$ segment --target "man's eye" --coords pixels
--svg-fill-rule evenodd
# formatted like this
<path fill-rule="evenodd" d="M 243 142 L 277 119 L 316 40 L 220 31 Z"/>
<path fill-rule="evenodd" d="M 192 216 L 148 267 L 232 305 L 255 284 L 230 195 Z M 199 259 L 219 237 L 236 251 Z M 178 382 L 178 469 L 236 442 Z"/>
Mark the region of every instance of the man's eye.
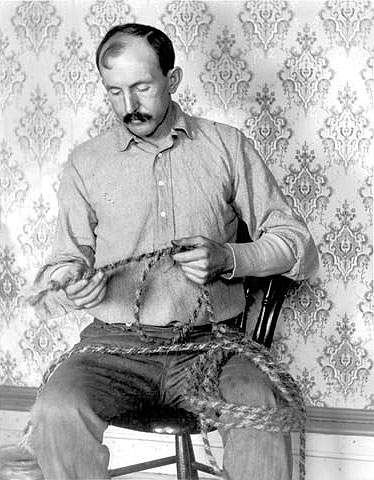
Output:
<path fill-rule="evenodd" d="M 119 90 L 111 90 L 109 91 L 111 95 L 116 96 L 120 94 L 122 92 Z"/>
<path fill-rule="evenodd" d="M 138 85 L 137 87 L 137 91 L 142 92 L 147 92 L 145 91 L 149 90 L 150 86 L 148 85 Z"/>

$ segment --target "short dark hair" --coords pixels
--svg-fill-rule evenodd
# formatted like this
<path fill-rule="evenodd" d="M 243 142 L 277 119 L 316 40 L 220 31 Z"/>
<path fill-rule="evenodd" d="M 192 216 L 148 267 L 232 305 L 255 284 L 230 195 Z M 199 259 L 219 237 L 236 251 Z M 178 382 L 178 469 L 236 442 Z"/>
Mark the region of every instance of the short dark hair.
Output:
<path fill-rule="evenodd" d="M 110 29 L 102 39 L 96 51 L 96 64 L 100 73 L 100 64 L 107 66 L 107 57 L 113 56 L 117 56 L 126 48 L 127 44 L 124 38 L 126 35 L 131 36 L 135 36 L 145 38 L 158 56 L 160 67 L 162 72 L 165 76 L 174 66 L 175 58 L 175 51 L 171 40 L 164 32 L 152 26 L 135 23 L 129 23 L 118 25 Z M 107 49 L 104 48 L 108 41 L 117 34 L 119 38 L 110 43 Z"/>

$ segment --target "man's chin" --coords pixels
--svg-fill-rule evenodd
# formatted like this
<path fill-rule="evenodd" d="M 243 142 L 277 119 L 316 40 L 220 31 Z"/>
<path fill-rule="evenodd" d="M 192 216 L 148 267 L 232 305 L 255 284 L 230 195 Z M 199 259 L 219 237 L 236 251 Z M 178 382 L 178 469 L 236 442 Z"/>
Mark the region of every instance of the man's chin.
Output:
<path fill-rule="evenodd" d="M 129 131 L 135 135 L 140 137 L 144 137 L 148 136 L 152 134 L 154 130 L 151 125 L 149 121 L 144 122 L 135 120 L 125 125 Z"/>

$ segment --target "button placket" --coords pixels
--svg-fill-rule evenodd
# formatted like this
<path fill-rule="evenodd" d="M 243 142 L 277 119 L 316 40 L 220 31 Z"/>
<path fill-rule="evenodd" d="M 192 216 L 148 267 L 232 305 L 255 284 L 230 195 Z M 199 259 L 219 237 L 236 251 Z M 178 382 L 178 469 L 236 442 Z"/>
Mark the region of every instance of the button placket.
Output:
<path fill-rule="evenodd" d="M 159 152 L 155 157 L 155 170 L 154 168 L 158 202 L 158 211 L 159 225 L 158 229 L 159 233 L 159 239 L 163 241 L 169 241 L 173 234 L 172 218 L 170 214 L 170 209 L 172 209 L 172 199 L 170 187 L 170 156 L 168 152 Z"/>

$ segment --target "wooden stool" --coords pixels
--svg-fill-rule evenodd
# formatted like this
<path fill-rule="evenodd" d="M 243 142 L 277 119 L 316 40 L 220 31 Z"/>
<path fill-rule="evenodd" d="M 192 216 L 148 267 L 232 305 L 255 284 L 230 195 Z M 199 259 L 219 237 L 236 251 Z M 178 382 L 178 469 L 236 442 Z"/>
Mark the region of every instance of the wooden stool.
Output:
<path fill-rule="evenodd" d="M 119 418 L 112 422 L 112 425 L 123 428 L 151 433 L 166 434 L 175 436 L 175 455 L 119 468 L 114 469 L 109 472 L 112 477 L 128 474 L 167 465 L 176 464 L 177 474 L 178 480 L 198 480 L 198 470 L 202 471 L 209 474 L 214 474 L 213 469 L 209 466 L 196 461 L 190 435 L 200 433 L 200 425 L 198 417 L 192 413 L 182 409 L 166 407 L 160 407 L 157 411 L 143 412 L 138 415 L 131 414 Z"/>

